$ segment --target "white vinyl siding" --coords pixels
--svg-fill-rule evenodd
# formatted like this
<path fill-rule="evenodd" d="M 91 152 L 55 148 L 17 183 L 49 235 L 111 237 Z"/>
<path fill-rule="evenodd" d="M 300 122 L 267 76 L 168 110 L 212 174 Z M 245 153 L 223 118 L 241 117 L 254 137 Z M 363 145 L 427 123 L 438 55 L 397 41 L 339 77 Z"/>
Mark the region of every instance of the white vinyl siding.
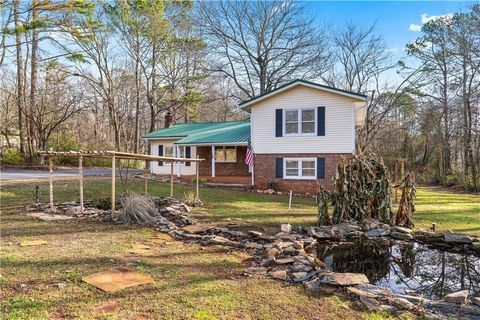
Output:
<path fill-rule="evenodd" d="M 303 86 L 298 86 L 255 104 L 251 106 L 251 136 L 253 148 L 257 154 L 269 154 L 318 153 L 354 153 L 354 148 L 355 116 L 353 100 L 347 97 Z M 285 134 L 281 137 L 275 137 L 275 109 L 287 110 L 296 109 L 315 109 L 320 106 L 325 106 L 325 136 L 318 136 L 314 134 L 303 134 L 291 135 Z M 316 120 L 317 116 L 315 113 L 315 133 L 317 129 Z M 283 125 L 286 119 L 283 113 Z"/>
<path fill-rule="evenodd" d="M 284 161 L 283 168 L 284 168 L 283 177 L 285 179 L 293 179 L 312 180 L 317 179 L 317 158 L 284 158 L 283 161 Z"/>
<path fill-rule="evenodd" d="M 173 147 L 176 140 L 178 139 L 151 139 L 149 141 L 151 148 L 150 154 L 153 155 L 158 156 L 159 145 L 163 145 L 164 156 L 171 156 L 170 149 L 173 153 L 173 148 L 169 149 L 169 147 Z M 196 171 L 196 163 L 191 161 L 190 166 L 187 166 L 183 163 L 174 163 L 174 174 L 178 176 L 185 175 L 195 175 Z M 169 162 L 163 162 L 163 166 L 159 166 L 157 161 L 150 161 L 150 172 L 154 174 L 166 175 L 170 175 L 171 166 Z M 190 152 L 193 159 L 196 155 L 196 146 L 191 146 Z M 178 146 L 181 147 L 179 151 L 179 156 L 184 157 L 185 155 L 184 146 Z"/>

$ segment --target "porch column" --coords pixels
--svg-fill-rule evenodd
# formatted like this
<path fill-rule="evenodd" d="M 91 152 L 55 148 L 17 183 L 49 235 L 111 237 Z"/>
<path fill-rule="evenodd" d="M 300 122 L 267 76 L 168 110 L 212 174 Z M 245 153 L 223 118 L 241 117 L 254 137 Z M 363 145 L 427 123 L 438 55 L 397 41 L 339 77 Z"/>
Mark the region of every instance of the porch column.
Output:
<path fill-rule="evenodd" d="M 215 146 L 213 146 L 211 147 L 212 157 L 212 171 L 211 176 L 214 177 L 215 177 Z"/>

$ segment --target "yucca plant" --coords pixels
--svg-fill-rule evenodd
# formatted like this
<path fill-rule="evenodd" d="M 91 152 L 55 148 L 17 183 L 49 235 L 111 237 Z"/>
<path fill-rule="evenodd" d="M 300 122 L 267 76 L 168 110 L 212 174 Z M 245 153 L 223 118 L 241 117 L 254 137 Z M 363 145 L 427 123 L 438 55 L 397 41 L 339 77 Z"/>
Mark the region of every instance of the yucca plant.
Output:
<path fill-rule="evenodd" d="M 414 226 L 412 218 L 413 214 L 415 211 L 415 206 L 414 202 L 416 197 L 416 190 L 414 177 L 413 173 L 408 173 L 402 180 L 399 186 L 398 186 L 402 192 L 395 221 L 395 225 L 403 225 L 408 227 L 412 227 Z"/>

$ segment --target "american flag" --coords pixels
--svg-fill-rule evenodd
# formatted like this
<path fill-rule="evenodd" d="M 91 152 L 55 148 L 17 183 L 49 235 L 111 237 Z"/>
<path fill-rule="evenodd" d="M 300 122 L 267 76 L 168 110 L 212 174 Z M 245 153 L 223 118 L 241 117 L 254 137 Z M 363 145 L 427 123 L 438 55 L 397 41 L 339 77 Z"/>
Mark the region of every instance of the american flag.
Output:
<path fill-rule="evenodd" d="M 248 145 L 246 155 L 245 164 L 246 164 L 250 167 L 254 166 L 253 165 L 254 154 L 250 139 L 248 141 Z"/>

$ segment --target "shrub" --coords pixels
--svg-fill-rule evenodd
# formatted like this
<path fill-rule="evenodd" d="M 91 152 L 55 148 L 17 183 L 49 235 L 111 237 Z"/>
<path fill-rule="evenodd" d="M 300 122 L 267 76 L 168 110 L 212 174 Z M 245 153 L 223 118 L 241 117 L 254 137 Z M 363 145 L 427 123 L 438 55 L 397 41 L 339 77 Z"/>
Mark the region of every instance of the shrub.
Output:
<path fill-rule="evenodd" d="M 2 149 L 1 158 L 1 162 L 2 164 L 13 165 L 19 165 L 22 161 L 22 157 L 18 149 L 14 148 L 7 148 L 3 150 Z"/>
<path fill-rule="evenodd" d="M 274 179 L 269 179 L 267 182 L 267 188 L 270 189 L 275 190 L 273 191 L 278 191 L 279 185 L 279 181 Z"/>
<path fill-rule="evenodd" d="M 199 180 L 198 180 L 200 184 L 206 183 L 207 181 L 207 179 L 205 178 L 199 178 Z M 196 183 L 197 179 L 196 178 L 192 178 L 191 181 L 192 183 Z"/>

